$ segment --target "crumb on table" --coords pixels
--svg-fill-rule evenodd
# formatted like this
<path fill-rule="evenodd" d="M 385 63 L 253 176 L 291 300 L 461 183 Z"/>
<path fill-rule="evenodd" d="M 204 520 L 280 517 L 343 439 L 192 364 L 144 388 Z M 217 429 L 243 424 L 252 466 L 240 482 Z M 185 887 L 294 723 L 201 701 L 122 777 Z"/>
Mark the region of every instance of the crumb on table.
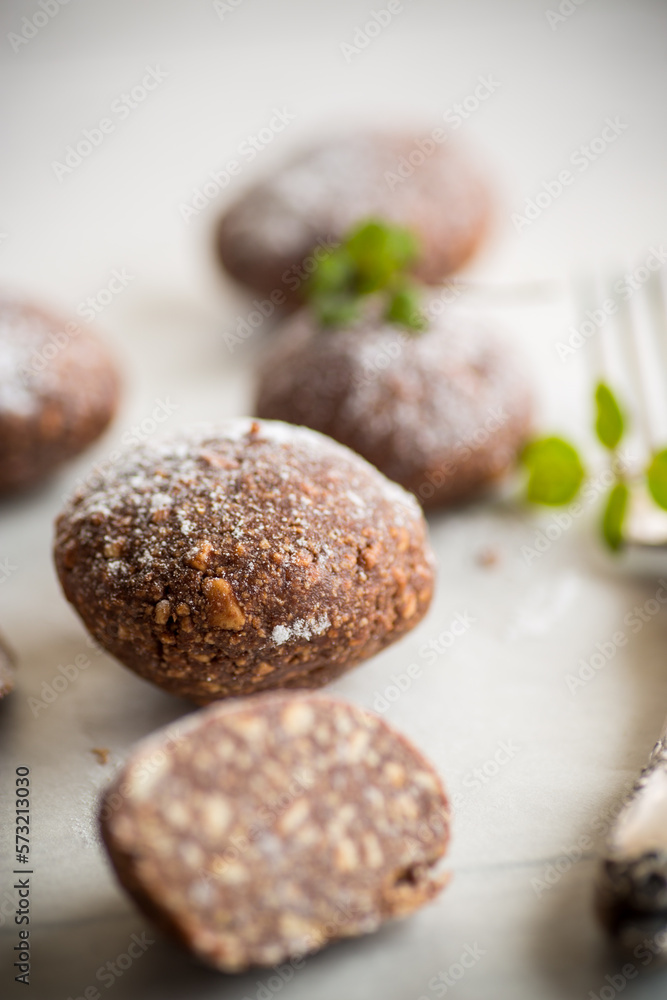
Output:
<path fill-rule="evenodd" d="M 105 765 L 107 762 L 111 751 L 107 748 L 92 748 L 91 751 L 97 758 L 99 764 Z"/>
<path fill-rule="evenodd" d="M 495 547 L 488 546 L 479 550 L 476 555 L 476 561 L 479 566 L 486 568 L 496 565 L 500 560 L 500 553 Z"/>

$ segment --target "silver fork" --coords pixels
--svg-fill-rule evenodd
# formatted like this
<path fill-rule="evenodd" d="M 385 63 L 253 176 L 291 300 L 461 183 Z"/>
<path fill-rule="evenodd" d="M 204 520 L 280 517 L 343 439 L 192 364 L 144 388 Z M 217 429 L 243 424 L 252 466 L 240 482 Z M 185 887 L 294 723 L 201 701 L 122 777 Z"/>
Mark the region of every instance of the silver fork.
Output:
<path fill-rule="evenodd" d="M 595 381 L 603 379 L 620 398 L 621 405 L 630 402 L 634 404 L 630 425 L 630 441 L 633 451 L 629 473 L 630 498 L 624 533 L 626 544 L 618 560 L 627 571 L 653 576 L 667 574 L 667 513 L 655 504 L 642 484 L 633 480 L 633 475 L 646 466 L 654 453 L 667 445 L 667 271 L 663 267 L 651 274 L 648 280 L 626 298 L 613 297 L 614 284 L 606 288 L 599 279 L 589 284 L 584 294 L 579 296 L 582 304 L 615 302 L 617 309 L 597 332 L 591 343 L 591 371 Z"/>
<path fill-rule="evenodd" d="M 654 953 L 667 956 L 667 720 L 647 764 L 621 806 L 602 852 L 596 889 L 596 907 L 601 920 L 617 943 L 630 950 L 649 937 L 654 941 Z M 608 329 L 606 323 L 596 336 L 596 378 L 601 377 L 616 391 L 612 360 L 620 361 L 629 397 L 635 402 L 637 457 L 643 468 L 655 452 L 667 446 L 667 285 L 663 270 L 653 273 L 646 283 L 619 306 Z M 644 488 L 631 483 L 629 513 L 624 534 L 627 540 L 621 560 L 627 570 L 657 577 L 667 573 L 667 512 L 655 506 Z"/>

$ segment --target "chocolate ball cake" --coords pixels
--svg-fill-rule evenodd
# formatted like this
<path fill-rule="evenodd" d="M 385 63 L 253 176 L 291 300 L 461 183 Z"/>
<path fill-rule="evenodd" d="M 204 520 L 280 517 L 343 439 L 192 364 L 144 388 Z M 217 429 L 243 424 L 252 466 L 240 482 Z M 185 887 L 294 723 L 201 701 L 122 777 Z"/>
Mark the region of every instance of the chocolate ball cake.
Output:
<path fill-rule="evenodd" d="M 210 707 L 148 738 L 135 749 L 101 803 L 102 834 L 119 880 L 149 918 L 203 961 L 223 971 L 238 972 L 252 966 L 270 966 L 314 952 L 334 940 L 373 932 L 389 918 L 406 916 L 438 894 L 448 877 L 435 869 L 450 839 L 448 802 L 436 771 L 406 739 L 373 714 L 337 700 L 315 696 L 269 694 Z"/>
<path fill-rule="evenodd" d="M 68 321 L 29 303 L 0 299 L 0 495 L 30 487 L 47 477 L 61 464 L 81 452 L 103 432 L 115 413 L 119 392 L 119 379 L 115 365 L 104 343 L 88 329 L 75 321 Z"/>
<path fill-rule="evenodd" d="M 15 683 L 14 657 L 1 634 L 0 635 L 0 700 L 7 695 L 14 689 Z"/>
<path fill-rule="evenodd" d="M 498 337 L 488 321 L 455 306 L 444 310 L 437 296 L 424 304 L 429 326 L 422 332 L 406 332 L 379 319 L 371 309 L 361 321 L 348 328 L 320 328 L 309 310 L 303 309 L 286 320 L 265 350 L 260 365 L 256 405 L 257 416 L 309 426 L 352 448 L 388 476 L 416 495 L 424 506 L 431 507 L 468 500 L 498 479 L 512 466 L 530 431 L 531 399 L 528 382 L 509 345 Z"/>
<path fill-rule="evenodd" d="M 150 442 L 129 452 L 78 489 L 58 519 L 54 559 L 64 591 L 97 641 L 127 666 L 168 691 L 200 703 L 271 688 L 318 687 L 401 637 L 422 619 L 431 601 L 435 569 L 423 517 L 416 500 L 348 449 L 315 432 L 278 423 L 240 419 L 216 428 L 199 428 L 172 439 Z"/>
<path fill-rule="evenodd" d="M 299 301 L 305 282 L 319 259 L 342 240 L 344 234 L 363 218 L 380 217 L 414 231 L 422 250 L 414 272 L 422 280 L 433 285 L 461 266 L 475 253 L 489 228 L 491 200 L 487 184 L 464 150 L 450 137 L 440 142 L 404 132 L 358 132 L 322 141 L 303 151 L 268 177 L 254 184 L 225 212 L 217 231 L 217 250 L 224 267 L 236 280 L 265 295 L 281 293 L 281 301 Z"/>

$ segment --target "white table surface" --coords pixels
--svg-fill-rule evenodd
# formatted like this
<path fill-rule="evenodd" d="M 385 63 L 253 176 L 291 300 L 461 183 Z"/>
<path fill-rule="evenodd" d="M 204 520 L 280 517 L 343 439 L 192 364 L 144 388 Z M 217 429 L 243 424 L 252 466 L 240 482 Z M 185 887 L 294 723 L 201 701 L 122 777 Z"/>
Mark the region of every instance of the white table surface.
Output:
<path fill-rule="evenodd" d="M 307 135 L 350 122 L 397 121 L 430 128 L 489 75 L 500 84 L 458 130 L 481 149 L 496 173 L 501 196 L 494 239 L 469 273 L 492 281 L 561 280 L 599 266 L 614 274 L 667 239 L 665 94 L 667 6 L 660 3 L 587 0 L 553 29 L 545 13 L 558 3 L 406 0 L 387 28 L 348 63 L 341 48 L 384 2 L 241 0 L 221 17 L 206 0 L 71 0 L 15 52 L 8 37 L 39 5 L 5 0 L 0 11 L 3 182 L 0 194 L 0 282 L 70 311 L 105 288 L 115 268 L 133 276 L 97 321 L 127 369 L 121 415 L 106 438 L 42 490 L 0 509 L 0 558 L 14 569 L 0 585 L 0 622 L 20 660 L 18 691 L 0 708 L 2 996 L 52 1000 L 81 997 L 88 987 L 129 1000 L 198 1000 L 266 997 L 268 973 L 226 978 L 200 967 L 159 938 L 115 981 L 96 979 L 99 969 L 126 952 L 133 934 L 153 933 L 117 887 L 98 843 L 94 820 L 96 798 L 135 740 L 192 708 L 159 692 L 102 654 L 36 719 L 27 701 L 88 646 L 82 626 L 59 592 L 50 557 L 53 519 L 69 486 L 163 400 L 177 407 L 163 427 L 246 412 L 251 402 L 251 364 L 262 348 L 261 333 L 231 355 L 222 338 L 251 308 L 249 297 L 220 277 L 210 251 L 211 230 L 222 203 Z M 368 706 L 409 663 L 420 663 L 423 673 L 385 714 L 433 758 L 456 802 L 450 887 L 433 906 L 366 939 L 338 945 L 311 959 L 276 995 L 294 1000 L 430 1000 L 444 994 L 433 978 L 454 968 L 467 947 L 480 957 L 447 992 L 463 1000 L 583 1000 L 608 993 L 623 961 L 609 950 L 590 910 L 596 848 L 607 817 L 648 756 L 667 704 L 667 621 L 660 611 L 635 633 L 625 618 L 655 594 L 656 582 L 626 577 L 597 549 L 591 509 L 536 559 L 521 553 L 553 519 L 496 502 L 429 518 L 440 567 L 437 596 L 426 620 L 407 639 L 332 685 L 336 693 Z M 543 426 L 588 439 L 587 378 L 580 354 L 564 363 L 554 350 L 573 318 L 563 297 L 502 310 L 535 375 Z M 12 775 L 17 764 L 30 765 L 33 789 L 31 991 L 12 983 Z M 276 106 L 294 114 L 294 121 L 188 224 L 178 210 L 213 172 L 235 157 L 243 138 L 266 126 Z M 510 216 L 569 164 L 575 180 L 523 233 L 516 232 Z M 51 166 L 88 129 L 110 115 L 115 127 L 88 159 L 60 181 Z M 571 694 L 565 679 L 620 627 L 629 640 L 588 684 Z M 569 157 L 600 134 L 608 117 L 628 126 L 585 172 L 574 168 Z M 149 67 L 167 76 L 125 120 L 110 110 L 121 94 L 139 84 Z M 652 963 L 620 991 L 631 1000 L 665 997 L 667 976 Z M 474 622 L 432 665 L 419 651 L 460 613 Z M 537 883 L 589 835 L 595 846 L 540 894 Z M 488 545 L 498 550 L 498 564 L 482 568 L 476 557 Z M 501 767 L 491 764 L 502 743 L 512 749 Z M 90 751 L 101 745 L 112 753 L 103 767 Z"/>

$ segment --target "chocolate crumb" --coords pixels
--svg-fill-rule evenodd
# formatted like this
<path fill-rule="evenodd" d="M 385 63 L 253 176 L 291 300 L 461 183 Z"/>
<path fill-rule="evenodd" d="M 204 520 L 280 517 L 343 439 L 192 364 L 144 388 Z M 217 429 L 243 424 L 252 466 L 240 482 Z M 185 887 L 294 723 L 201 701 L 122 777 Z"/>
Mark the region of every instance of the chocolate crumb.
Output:
<path fill-rule="evenodd" d="M 480 567 L 489 568 L 498 564 L 500 560 L 500 554 L 498 550 L 492 547 L 486 547 L 478 551 L 476 555 L 476 562 Z"/>

